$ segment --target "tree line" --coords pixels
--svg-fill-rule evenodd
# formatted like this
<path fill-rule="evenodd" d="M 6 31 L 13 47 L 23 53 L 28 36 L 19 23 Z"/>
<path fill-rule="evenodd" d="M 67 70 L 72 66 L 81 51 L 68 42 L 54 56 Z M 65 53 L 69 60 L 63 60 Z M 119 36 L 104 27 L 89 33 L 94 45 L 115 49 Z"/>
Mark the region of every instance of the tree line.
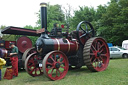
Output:
<path fill-rule="evenodd" d="M 67 25 L 71 28 L 68 30 L 76 30 L 76 28 L 79 22 L 85 20 L 90 22 L 93 26 L 95 30 L 96 34 L 96 36 L 100 36 L 104 38 L 105 38 L 108 43 L 113 43 L 115 45 L 121 45 L 123 40 L 127 40 L 128 38 L 128 4 L 128 0 L 111 0 L 105 5 L 99 5 L 96 10 L 92 7 L 83 6 L 79 6 L 79 10 L 74 10 L 74 15 L 71 14 L 72 9 L 71 5 L 66 5 L 68 6 L 68 10 L 60 5 L 56 4 L 57 5 L 52 5 L 48 4 L 47 11 L 47 27 L 49 32 L 53 27 L 54 22 L 55 23 Z M 40 29 L 41 27 L 40 21 L 41 23 L 40 16 L 40 10 L 37 14 L 38 19 L 36 23 L 37 25 L 36 27 L 28 26 L 26 24 L 25 28 L 34 29 Z M 35 38 L 33 37 L 29 37 L 31 38 L 33 42 L 35 42 Z M 2 27 L 3 29 L 3 26 Z M 17 36 L 16 37 L 17 39 Z M 12 38 L 11 39 L 12 41 Z"/>

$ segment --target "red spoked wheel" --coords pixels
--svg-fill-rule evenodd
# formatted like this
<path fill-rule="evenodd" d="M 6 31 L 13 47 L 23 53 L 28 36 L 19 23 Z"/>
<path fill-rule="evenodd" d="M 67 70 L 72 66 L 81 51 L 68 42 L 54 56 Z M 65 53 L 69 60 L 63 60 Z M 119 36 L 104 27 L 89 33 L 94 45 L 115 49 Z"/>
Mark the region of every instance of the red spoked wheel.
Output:
<path fill-rule="evenodd" d="M 69 65 L 68 60 L 65 54 L 59 51 L 53 51 L 51 52 L 50 52 L 44 57 L 43 62 L 43 70 L 45 75 L 52 80 L 59 80 L 63 78 L 64 78 L 68 71 Z"/>
<path fill-rule="evenodd" d="M 94 71 L 98 71 L 96 72 L 100 71 L 104 71 L 107 67 L 109 63 L 110 55 L 108 46 L 106 42 L 103 38 L 93 37 L 95 38 L 90 38 L 86 43 L 83 50 L 83 54 L 84 62 L 89 70 Z"/>
<path fill-rule="evenodd" d="M 42 63 L 42 61 L 40 57 L 38 57 L 37 53 L 33 53 L 29 55 L 25 61 L 25 69 L 29 75 L 33 76 L 34 77 L 39 76 L 43 74 Z"/>

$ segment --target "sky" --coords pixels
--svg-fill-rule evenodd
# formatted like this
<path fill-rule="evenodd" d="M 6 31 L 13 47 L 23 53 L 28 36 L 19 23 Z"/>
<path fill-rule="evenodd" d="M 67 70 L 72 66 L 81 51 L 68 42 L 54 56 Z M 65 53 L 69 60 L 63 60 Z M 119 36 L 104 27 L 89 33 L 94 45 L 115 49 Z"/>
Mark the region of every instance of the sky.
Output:
<path fill-rule="evenodd" d="M 0 0 L 0 26 L 3 25 L 8 26 L 23 27 L 27 25 L 36 26 L 36 22 L 38 18 L 37 19 L 37 14 L 36 14 L 40 9 L 40 3 L 43 2 L 50 3 L 50 5 L 54 5 L 57 4 L 61 5 L 66 8 L 68 5 L 66 4 L 69 4 L 72 8 L 72 10 L 75 10 L 79 8 L 79 6 L 85 6 L 94 7 L 96 9 L 98 5 L 102 5 L 106 4 L 111 0 Z"/>

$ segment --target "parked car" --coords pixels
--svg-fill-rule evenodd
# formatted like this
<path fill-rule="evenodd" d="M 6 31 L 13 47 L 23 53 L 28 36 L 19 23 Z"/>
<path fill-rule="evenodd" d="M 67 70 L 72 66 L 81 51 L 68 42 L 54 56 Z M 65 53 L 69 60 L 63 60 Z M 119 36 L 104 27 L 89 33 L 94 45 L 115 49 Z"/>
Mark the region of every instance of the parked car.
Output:
<path fill-rule="evenodd" d="M 112 46 L 114 47 L 109 47 L 110 53 L 110 58 L 128 58 L 128 50 L 119 46 Z"/>

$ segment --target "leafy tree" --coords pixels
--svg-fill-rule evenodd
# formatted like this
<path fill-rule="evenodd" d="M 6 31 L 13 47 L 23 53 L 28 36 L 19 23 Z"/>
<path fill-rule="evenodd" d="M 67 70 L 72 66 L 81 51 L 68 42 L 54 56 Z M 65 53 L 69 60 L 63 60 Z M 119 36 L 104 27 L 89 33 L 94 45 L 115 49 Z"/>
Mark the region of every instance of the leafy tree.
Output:
<path fill-rule="evenodd" d="M 101 19 L 101 23 L 102 25 L 100 29 L 98 29 L 100 37 L 101 36 L 102 36 L 107 39 L 108 42 L 111 42 L 116 45 L 121 45 L 122 41 L 126 39 L 128 39 L 128 30 L 127 32 L 128 24 L 128 16 L 127 18 L 128 12 L 128 0 L 111 0 L 111 2 L 110 2 L 108 7 L 107 8 L 105 15 L 104 13 Z"/>
<path fill-rule="evenodd" d="M 107 6 L 105 5 L 106 6 L 99 5 L 97 9 L 98 10 L 94 10 L 96 11 L 96 16 L 95 17 L 96 21 L 100 20 L 102 16 L 102 15 L 106 13 L 106 10 Z"/>
<path fill-rule="evenodd" d="M 74 11 L 74 15 L 75 14 L 72 20 L 72 24 L 74 28 L 76 28 L 79 22 L 87 20 L 85 21 L 87 21 L 91 22 L 95 20 L 94 18 L 95 16 L 95 12 L 94 8 L 84 7 L 78 7 L 81 9 L 79 10 Z"/>

